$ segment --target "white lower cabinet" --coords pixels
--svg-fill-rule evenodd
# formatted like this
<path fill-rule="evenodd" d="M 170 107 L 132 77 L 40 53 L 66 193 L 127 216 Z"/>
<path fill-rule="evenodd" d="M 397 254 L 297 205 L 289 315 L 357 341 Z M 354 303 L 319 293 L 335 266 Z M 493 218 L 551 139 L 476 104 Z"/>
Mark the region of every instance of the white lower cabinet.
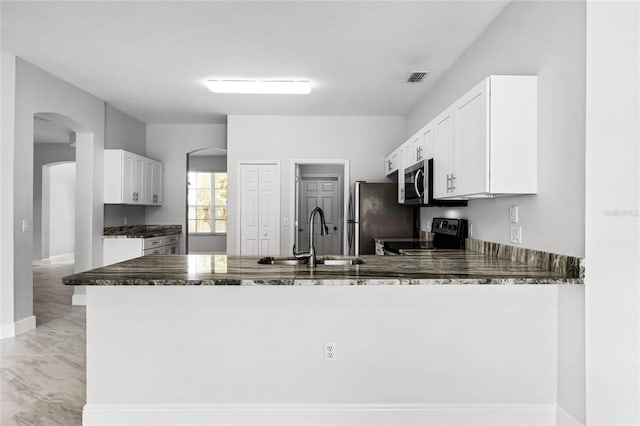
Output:
<path fill-rule="evenodd" d="M 277 255 L 280 251 L 279 207 L 280 203 L 280 173 L 278 164 L 253 164 L 245 163 L 240 165 L 240 186 L 239 190 L 240 200 L 240 255 Z"/>
<path fill-rule="evenodd" d="M 103 265 L 108 265 L 147 255 L 162 254 L 179 254 L 179 234 L 165 236 L 144 238 L 119 238 L 103 237 Z"/>

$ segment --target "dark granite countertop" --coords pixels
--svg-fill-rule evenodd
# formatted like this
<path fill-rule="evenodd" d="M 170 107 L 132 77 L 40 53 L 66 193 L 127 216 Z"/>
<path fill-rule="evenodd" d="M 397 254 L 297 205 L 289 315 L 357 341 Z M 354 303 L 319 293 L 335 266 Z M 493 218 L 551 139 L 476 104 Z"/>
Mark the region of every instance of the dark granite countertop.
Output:
<path fill-rule="evenodd" d="M 106 227 L 104 228 L 103 237 L 110 238 L 146 238 L 178 234 L 182 233 L 182 225 L 127 225 L 129 226 Z"/>
<path fill-rule="evenodd" d="M 350 266 L 319 266 L 311 270 L 305 265 L 293 266 L 261 265 L 257 263 L 258 257 L 215 255 L 150 255 L 66 277 L 62 281 L 68 285 L 431 285 L 454 284 L 583 284 L 583 279 L 506 259 L 501 259 L 484 254 L 462 250 L 435 250 L 412 256 L 362 256 L 366 264 Z"/>

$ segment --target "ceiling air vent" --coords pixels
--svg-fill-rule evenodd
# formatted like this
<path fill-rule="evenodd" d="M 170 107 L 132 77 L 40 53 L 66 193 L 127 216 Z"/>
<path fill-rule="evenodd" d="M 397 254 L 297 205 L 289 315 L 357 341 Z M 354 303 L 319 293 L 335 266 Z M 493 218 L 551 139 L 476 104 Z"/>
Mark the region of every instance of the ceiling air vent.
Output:
<path fill-rule="evenodd" d="M 429 71 L 426 71 L 422 72 L 415 72 L 411 73 L 407 80 L 408 83 L 418 83 L 422 82 L 425 77 L 429 74 Z"/>

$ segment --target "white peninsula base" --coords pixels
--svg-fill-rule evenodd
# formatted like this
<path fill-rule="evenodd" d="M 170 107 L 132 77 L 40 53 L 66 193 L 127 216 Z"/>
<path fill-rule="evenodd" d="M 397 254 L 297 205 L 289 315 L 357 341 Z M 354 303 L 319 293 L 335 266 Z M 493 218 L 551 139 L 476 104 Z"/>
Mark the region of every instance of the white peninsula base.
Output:
<path fill-rule="evenodd" d="M 573 367 L 570 359 L 584 353 L 584 312 L 584 285 L 440 285 L 388 286 L 87 286 L 87 402 L 83 415 L 83 425 L 536 425 L 579 424 L 558 402 L 562 398 L 579 407 L 580 379 L 580 361 Z M 335 360 L 325 360 L 325 343 L 335 343 Z"/>

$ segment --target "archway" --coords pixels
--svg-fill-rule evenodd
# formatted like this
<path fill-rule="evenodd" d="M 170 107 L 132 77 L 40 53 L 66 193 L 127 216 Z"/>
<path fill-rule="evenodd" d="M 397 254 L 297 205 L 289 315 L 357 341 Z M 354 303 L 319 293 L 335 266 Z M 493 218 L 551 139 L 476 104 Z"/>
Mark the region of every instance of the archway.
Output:
<path fill-rule="evenodd" d="M 75 212 L 73 244 L 74 250 L 74 271 L 78 272 L 90 269 L 99 264 L 99 253 L 95 253 L 95 247 L 94 234 L 99 231 L 94 228 L 94 207 L 97 198 L 101 198 L 102 194 L 96 194 L 95 187 L 95 171 L 96 167 L 102 168 L 101 164 L 96 161 L 96 148 L 94 144 L 94 135 L 89 128 L 78 121 L 66 115 L 53 112 L 38 112 L 33 115 L 35 124 L 46 122 L 61 130 L 57 136 L 63 138 L 60 142 L 66 142 L 75 148 Z M 75 287 L 72 299 L 72 305 L 84 305 L 86 301 L 86 289 L 82 287 Z M 34 143 L 39 135 L 34 125 Z M 68 140 L 64 141 L 64 131 L 68 134 Z M 102 216 L 102 210 L 98 213 Z"/>

